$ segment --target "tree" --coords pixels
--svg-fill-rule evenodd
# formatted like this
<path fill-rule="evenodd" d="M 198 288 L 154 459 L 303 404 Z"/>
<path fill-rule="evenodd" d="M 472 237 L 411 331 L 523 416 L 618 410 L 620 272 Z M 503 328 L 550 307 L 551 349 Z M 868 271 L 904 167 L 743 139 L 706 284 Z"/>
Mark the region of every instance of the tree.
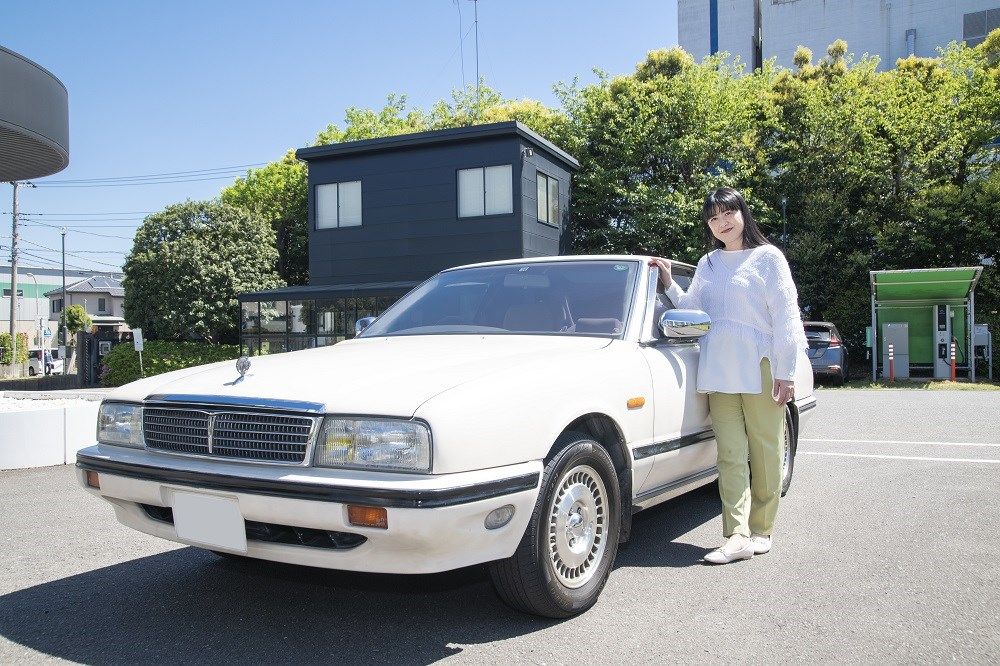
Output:
<path fill-rule="evenodd" d="M 582 164 L 574 179 L 574 196 L 571 207 L 573 246 L 576 251 L 656 253 L 690 261 L 697 259 L 705 247 L 700 214 L 701 203 L 709 189 L 725 185 L 741 187 L 759 217 L 766 223 L 768 210 L 755 191 L 767 162 L 761 152 L 760 136 L 773 114 L 766 89 L 770 74 L 741 76 L 743 66 L 718 55 L 696 65 L 680 48 L 651 52 L 632 75 L 609 78 L 602 74 L 598 83 L 583 88 L 563 87 L 559 90 L 569 115 L 568 147 Z"/>
<path fill-rule="evenodd" d="M 236 341 L 240 314 L 237 293 L 276 288 L 284 284 L 274 269 L 277 259 L 274 232 L 267 222 L 243 209 L 216 202 L 196 202 L 188 201 L 147 217 L 137 231 L 132 250 L 124 263 L 125 315 L 130 327 L 144 329 L 150 336 L 168 339 L 202 339 L 209 342 Z"/>
<path fill-rule="evenodd" d="M 220 196 L 222 203 L 232 206 L 270 223 L 274 233 L 278 258 L 276 268 L 279 275 L 288 285 L 308 284 L 307 172 L 305 164 L 296 159 L 293 151 L 289 151 L 282 159 L 258 169 L 250 170 L 247 175 L 223 190 Z"/>
<path fill-rule="evenodd" d="M 60 316 L 60 330 L 64 327 L 72 337 L 69 343 L 71 345 L 75 343 L 76 334 L 82 331 L 90 329 L 93 324 L 92 319 L 82 305 L 74 304 L 65 308 Z"/>

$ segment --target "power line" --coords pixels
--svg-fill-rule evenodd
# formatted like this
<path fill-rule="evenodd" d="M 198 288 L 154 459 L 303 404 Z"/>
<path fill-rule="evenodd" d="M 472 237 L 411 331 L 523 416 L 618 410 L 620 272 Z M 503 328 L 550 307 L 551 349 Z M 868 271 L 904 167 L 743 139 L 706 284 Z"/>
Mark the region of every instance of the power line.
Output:
<path fill-rule="evenodd" d="M 186 171 L 168 172 L 131 176 L 119 176 L 83 179 L 61 179 L 49 181 L 45 181 L 45 185 L 56 184 L 85 183 L 119 181 L 130 181 L 142 179 L 158 179 L 168 177 L 203 175 L 215 172 L 230 171 L 257 167 L 266 165 L 268 163 L 255 163 Z"/>
<path fill-rule="evenodd" d="M 51 184 L 39 183 L 37 187 L 56 188 L 81 188 L 134 186 L 166 184 L 200 182 L 234 178 L 242 173 L 242 172 L 225 175 L 202 178 L 162 180 L 155 181 L 125 182 L 91 183 L 85 184 Z"/>
<path fill-rule="evenodd" d="M 70 227 L 66 227 L 67 232 L 72 233 L 77 233 L 99 237 L 111 238 L 130 241 L 135 240 L 132 238 L 86 231 Z M 22 223 L 34 226 L 40 226 L 58 230 L 62 230 L 64 227 L 57 225 L 34 221 L 25 221 Z"/>
<path fill-rule="evenodd" d="M 125 211 L 123 212 L 34 212 L 19 212 L 19 215 L 42 216 L 60 216 L 83 215 L 103 216 L 126 215 L 147 215 L 161 211 Z M 10 214 L 9 211 L 2 211 L 0 214 L 5 215 Z"/>
<path fill-rule="evenodd" d="M 118 265 L 109 263 L 86 257 L 80 256 L 72 252 L 65 252 L 65 255 L 68 256 L 98 264 L 114 267 L 118 267 Z M 63 252 L 61 250 L 57 250 L 26 239 L 21 239 L 26 243 L 40 249 L 37 251 Z"/>

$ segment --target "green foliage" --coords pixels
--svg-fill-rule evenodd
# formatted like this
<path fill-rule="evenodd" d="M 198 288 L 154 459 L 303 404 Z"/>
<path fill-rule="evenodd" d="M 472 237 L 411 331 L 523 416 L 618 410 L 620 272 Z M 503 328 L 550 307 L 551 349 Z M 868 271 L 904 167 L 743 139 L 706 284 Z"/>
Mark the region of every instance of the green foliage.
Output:
<path fill-rule="evenodd" d="M 277 255 L 274 233 L 270 225 L 246 210 L 221 203 L 188 201 L 147 217 L 137 231 L 132 250 L 124 263 L 125 315 L 131 328 L 142 328 L 150 338 L 179 339 L 199 338 L 209 342 L 236 341 L 239 316 L 238 293 L 275 288 L 283 285 L 275 270 Z"/>
<path fill-rule="evenodd" d="M 0 365 L 10 365 L 12 352 L 12 339 L 10 333 L 5 332 L 0 334 Z M 16 363 L 21 364 L 26 363 L 28 359 L 28 334 L 19 331 L 16 335 L 17 344 Z"/>
<path fill-rule="evenodd" d="M 75 304 L 69 306 L 64 309 L 60 316 L 60 330 L 65 326 L 74 341 L 77 333 L 81 331 L 89 330 L 93 324 L 92 319 L 82 305 Z"/>
<path fill-rule="evenodd" d="M 238 358 L 240 349 L 238 345 L 215 345 L 193 342 L 145 341 L 142 366 L 146 377 L 194 366 Z M 104 357 L 100 376 L 102 385 L 107 387 L 118 386 L 140 379 L 140 370 L 139 355 L 132 344 L 117 344 Z"/>

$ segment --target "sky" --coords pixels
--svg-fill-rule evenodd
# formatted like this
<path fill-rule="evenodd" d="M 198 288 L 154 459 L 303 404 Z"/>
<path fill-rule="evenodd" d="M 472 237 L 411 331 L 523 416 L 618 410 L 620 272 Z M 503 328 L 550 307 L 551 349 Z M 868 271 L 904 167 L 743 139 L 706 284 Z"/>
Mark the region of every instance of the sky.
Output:
<path fill-rule="evenodd" d="M 279 159 L 287 150 L 311 145 L 318 131 L 333 123 L 343 126 L 344 110 L 350 106 L 380 108 L 390 92 L 406 94 L 410 106 L 425 109 L 475 78 L 475 29 L 473 0 L 238 1 L 204 0 L 76 2 L 68 1 L 6 3 L 0 14 L 0 44 L 32 60 L 54 73 L 68 88 L 70 117 L 70 165 L 62 172 L 35 181 L 36 189 L 21 188 L 23 263 L 41 267 L 59 261 L 60 231 L 43 225 L 67 225 L 67 266 L 117 271 L 143 216 L 177 202 L 212 198 L 248 166 Z M 551 85 L 578 77 L 582 85 L 595 80 L 595 66 L 612 74 L 629 73 L 648 51 L 677 44 L 677 0 L 478 0 L 479 72 L 486 82 L 509 98 L 532 98 L 557 107 Z M 176 182 L 105 186 L 79 180 L 181 173 Z M 0 186 L 0 246 L 10 246 L 11 186 Z M 9 251 L 3 250 L 0 263 L 9 262 Z"/>

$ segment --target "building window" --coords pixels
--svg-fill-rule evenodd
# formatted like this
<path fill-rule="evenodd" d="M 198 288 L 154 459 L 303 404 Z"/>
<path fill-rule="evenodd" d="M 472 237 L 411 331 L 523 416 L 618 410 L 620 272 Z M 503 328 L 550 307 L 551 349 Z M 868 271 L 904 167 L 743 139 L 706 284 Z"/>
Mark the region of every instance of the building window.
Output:
<path fill-rule="evenodd" d="M 560 218 L 559 209 L 559 183 L 557 179 L 540 172 L 536 172 L 537 212 L 537 218 L 540 223 L 558 227 Z"/>
<path fill-rule="evenodd" d="M 458 183 L 459 217 L 473 217 L 491 215 L 512 214 L 513 208 L 512 165 L 502 165 L 481 168 L 463 169 L 458 171 Z"/>
<path fill-rule="evenodd" d="M 98 298 L 98 312 L 103 313 L 107 312 L 106 302 L 106 298 Z"/>
<path fill-rule="evenodd" d="M 323 184 L 315 186 L 316 229 L 324 229 L 358 226 L 362 225 L 362 206 L 361 181 L 352 181 L 348 182 Z"/>
<path fill-rule="evenodd" d="M 63 308 L 63 299 L 53 299 L 51 302 L 51 312 L 56 313 L 61 312 Z"/>
<path fill-rule="evenodd" d="M 974 47 L 981 43 L 990 32 L 1000 26 L 1000 8 L 999 8 L 964 14 L 963 19 L 963 38 L 969 47 Z"/>
<path fill-rule="evenodd" d="M 10 297 L 11 295 L 11 289 L 9 288 L 5 288 L 7 289 L 3 289 L 3 296 L 6 297 Z M 18 289 L 17 291 L 17 295 L 19 298 L 23 298 L 24 294 L 22 289 Z"/>

